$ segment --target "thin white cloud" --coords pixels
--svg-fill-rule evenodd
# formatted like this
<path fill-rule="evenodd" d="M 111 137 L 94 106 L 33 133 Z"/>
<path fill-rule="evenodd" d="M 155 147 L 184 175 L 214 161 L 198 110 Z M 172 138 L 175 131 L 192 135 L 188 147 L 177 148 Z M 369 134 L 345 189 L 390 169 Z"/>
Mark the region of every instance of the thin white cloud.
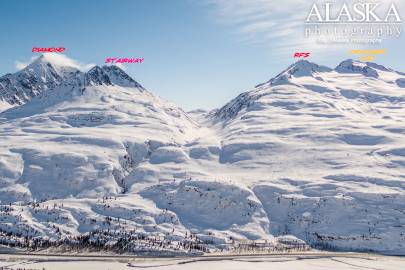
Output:
<path fill-rule="evenodd" d="M 86 71 L 90 69 L 96 65 L 94 64 L 86 64 L 73 59 L 66 56 L 66 55 L 58 53 L 45 53 L 43 56 L 53 64 L 59 66 L 68 66 L 76 68 L 82 71 Z"/>
<path fill-rule="evenodd" d="M 112 65 L 114 65 L 125 71 L 126 69 L 125 65 L 124 65 L 121 63 L 115 63 Z"/>
<path fill-rule="evenodd" d="M 43 55 L 47 61 L 58 67 L 65 66 L 72 67 L 78 69 L 82 71 L 87 71 L 96 65 L 94 64 L 86 64 L 70 58 L 63 54 L 57 53 L 44 53 Z M 32 56 L 29 61 L 15 61 L 15 65 L 18 70 L 20 70 L 24 68 L 31 63 L 36 60 L 39 56 Z"/>
<path fill-rule="evenodd" d="M 296 44 L 299 46 L 307 46 L 312 43 L 303 37 L 303 29 L 306 11 L 311 7 L 311 1 L 303 0 L 285 0 L 281 1 L 277 0 L 207 0 L 214 9 L 215 18 L 221 23 L 233 24 L 237 27 L 241 41 L 251 44 L 255 44 L 267 46 L 272 49 L 289 47 L 292 51 L 291 45 Z M 301 48 L 305 50 L 309 48 Z"/>
<path fill-rule="evenodd" d="M 336 53 L 355 47 L 363 47 L 365 44 L 349 44 L 333 43 L 323 44 L 316 41 L 317 37 L 305 37 L 304 32 L 306 18 L 314 2 L 321 3 L 324 1 L 292 0 L 206 0 L 214 18 L 219 23 L 223 23 L 235 26 L 237 30 L 237 35 L 240 40 L 249 44 L 267 47 L 271 53 L 284 54 L 291 54 L 295 51 L 310 51 L 319 55 L 325 56 L 326 55 L 330 56 Z M 396 4 L 399 11 L 405 7 L 405 1 L 401 0 L 393 0 Z M 354 0 L 335 0 L 336 7 L 340 6 L 345 2 L 349 3 Z M 382 4 L 387 4 L 387 9 L 389 3 L 382 2 Z"/>
<path fill-rule="evenodd" d="M 16 69 L 20 70 L 23 69 L 36 59 L 39 57 L 35 56 L 32 56 L 29 61 L 15 61 L 15 65 Z"/>

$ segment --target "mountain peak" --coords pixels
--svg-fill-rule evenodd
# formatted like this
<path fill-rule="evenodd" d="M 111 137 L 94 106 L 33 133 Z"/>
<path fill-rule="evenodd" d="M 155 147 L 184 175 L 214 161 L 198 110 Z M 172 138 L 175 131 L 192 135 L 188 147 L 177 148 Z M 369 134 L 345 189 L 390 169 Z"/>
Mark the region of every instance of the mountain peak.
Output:
<path fill-rule="evenodd" d="M 131 77 L 123 70 L 117 66 L 115 65 L 112 65 L 108 66 L 103 66 L 102 68 L 109 76 L 114 84 L 127 87 L 134 87 L 142 89 L 144 89 L 142 86 Z"/>
<path fill-rule="evenodd" d="M 96 66 L 92 68 L 85 74 L 85 84 L 88 85 L 104 85 L 102 84 L 108 85 L 112 85 L 112 83 L 110 79 L 106 73 L 105 73 L 101 67 L 97 66 Z"/>
<path fill-rule="evenodd" d="M 388 70 L 383 66 L 379 65 L 369 62 L 364 62 L 358 61 L 351 59 L 347 59 L 339 64 L 334 70 L 340 73 L 350 73 L 361 74 L 367 77 L 379 78 L 379 75 L 376 69 L 383 70 Z"/>
<path fill-rule="evenodd" d="M 6 75 L 0 78 L 0 100 L 4 101 L 12 105 L 21 105 L 29 101 L 34 97 L 39 95 L 43 92 L 62 84 L 63 82 L 68 81 L 73 82 L 77 84 L 80 72 L 70 61 L 64 61 L 68 57 L 49 54 L 44 54 L 37 58 L 27 66 L 21 70 L 13 74 Z"/>
<path fill-rule="evenodd" d="M 288 68 L 286 71 L 295 77 L 298 77 L 311 76 L 315 73 L 320 72 L 328 72 L 332 70 L 332 69 L 325 66 L 322 66 L 306 60 L 299 60 Z"/>
<path fill-rule="evenodd" d="M 59 73 L 70 73 L 79 71 L 80 67 L 77 63 L 71 59 L 61 54 L 51 53 L 45 53 L 40 56 L 21 71 L 28 70 L 33 70 L 42 69 L 40 70 L 52 69 Z"/>
<path fill-rule="evenodd" d="M 103 85 L 101 84 L 110 85 L 117 85 L 125 87 L 134 87 L 143 90 L 145 89 L 120 68 L 114 65 L 109 66 L 96 66 L 89 70 L 85 75 L 86 85 Z"/>
<path fill-rule="evenodd" d="M 116 66 L 95 66 L 85 73 L 80 70 L 82 65 L 76 61 L 62 54 L 50 53 L 45 53 L 38 57 L 27 66 L 21 70 L 13 74 L 6 74 L 0 78 L 0 102 L 7 103 L 12 106 L 25 104 L 34 97 L 39 95 L 48 90 L 53 89 L 58 86 L 63 85 L 73 87 L 83 87 L 84 80 L 84 86 L 93 85 L 116 85 L 126 87 L 136 88 L 140 91 L 144 91 L 145 89 L 120 68 Z"/>
<path fill-rule="evenodd" d="M 316 73 L 323 72 L 327 72 L 332 71 L 332 69 L 328 67 L 319 65 L 309 61 L 305 60 L 299 60 L 290 66 L 268 82 L 272 85 L 276 85 L 285 84 L 289 83 L 289 79 L 293 78 L 294 77 L 298 78 L 299 77 L 312 76 Z M 262 85 L 257 85 L 260 86 Z"/>
<path fill-rule="evenodd" d="M 315 73 L 320 72 L 328 72 L 332 70 L 331 68 L 324 66 L 319 65 L 315 63 L 305 60 L 299 60 L 288 68 L 284 72 L 289 74 L 295 77 L 311 76 Z"/>

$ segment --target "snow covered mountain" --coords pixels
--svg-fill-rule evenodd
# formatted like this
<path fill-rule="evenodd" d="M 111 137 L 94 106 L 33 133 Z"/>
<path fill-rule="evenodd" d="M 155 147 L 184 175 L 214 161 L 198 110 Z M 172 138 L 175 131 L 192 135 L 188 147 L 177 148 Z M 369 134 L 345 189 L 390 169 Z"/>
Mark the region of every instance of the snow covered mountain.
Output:
<path fill-rule="evenodd" d="M 244 246 L 247 240 L 261 241 L 273 247 L 304 243 L 299 238 L 312 245 L 331 248 L 366 250 L 405 254 L 405 163 L 404 74 L 372 63 L 363 63 L 349 60 L 332 69 L 301 60 L 266 83 L 240 95 L 221 108 L 209 113 L 200 110 L 187 114 L 175 105 L 152 94 L 116 66 L 95 67 L 85 73 L 45 58 L 39 59 L 20 72 L 8 76 L 12 84 L 2 84 L 1 98 L 15 107 L 0 113 L 0 231 L 2 243 L 36 246 L 83 243 L 89 246 L 111 246 L 133 251 L 203 250 L 216 248 Z M 27 86 L 22 86 L 25 77 L 36 78 Z"/>
<path fill-rule="evenodd" d="M 80 85 L 83 80 L 81 79 L 82 73 L 76 68 L 70 65 L 61 64 L 57 61 L 53 61 L 54 57 L 53 54 L 44 54 L 20 71 L 14 74 L 7 74 L 0 78 L 0 102 L 12 105 L 21 105 L 27 102 L 47 90 L 63 84 Z"/>
<path fill-rule="evenodd" d="M 106 66 L 100 67 L 96 66 L 86 73 L 84 78 L 86 86 L 91 85 L 117 85 L 125 87 L 133 87 L 141 90 L 144 88 L 134 80 L 122 70 L 116 66 Z"/>
<path fill-rule="evenodd" d="M 0 111 L 17 105 L 21 105 L 26 103 L 35 97 L 40 95 L 48 90 L 52 89 L 59 86 L 73 86 L 77 87 L 93 85 L 103 85 L 101 84 L 111 85 L 115 84 L 126 87 L 134 87 L 143 90 L 142 86 L 135 81 L 118 67 L 114 66 L 94 67 L 86 73 L 80 71 L 74 64 L 63 62 L 64 58 L 62 58 L 57 55 L 48 53 L 42 55 L 22 70 L 14 74 L 7 74 L 0 78 Z"/>
<path fill-rule="evenodd" d="M 290 233 L 308 241 L 322 243 L 331 247 L 404 251 L 405 221 L 404 211 L 405 199 L 404 193 L 405 181 L 405 92 L 400 83 L 405 75 L 372 63 L 364 63 L 346 60 L 333 70 L 305 61 L 299 61 L 267 83 L 258 86 L 253 90 L 242 94 L 211 115 L 215 126 L 222 137 L 219 161 L 239 171 L 238 175 L 244 175 L 243 182 L 248 182 L 262 203 L 271 224 L 273 234 Z"/>

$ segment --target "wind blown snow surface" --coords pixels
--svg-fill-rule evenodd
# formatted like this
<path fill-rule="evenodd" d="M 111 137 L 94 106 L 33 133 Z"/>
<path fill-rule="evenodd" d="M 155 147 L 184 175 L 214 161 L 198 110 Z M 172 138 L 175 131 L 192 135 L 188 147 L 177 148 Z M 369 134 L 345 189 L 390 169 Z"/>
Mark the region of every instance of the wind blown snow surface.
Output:
<path fill-rule="evenodd" d="M 190 269 L 203 270 L 207 269 L 218 270 L 227 270 L 246 269 L 265 270 L 269 269 L 280 270 L 298 269 L 305 270 L 325 270 L 323 269 L 338 270 L 374 269 L 389 270 L 403 270 L 405 259 L 401 257 L 371 255 L 367 254 L 345 253 L 328 253 L 330 252 L 316 255 L 303 254 L 299 255 L 285 255 L 281 254 L 268 256 L 237 256 L 227 257 L 219 256 L 215 257 L 169 258 L 127 258 L 120 256 L 106 258 L 101 256 L 97 257 L 81 257 L 71 256 L 55 257 L 40 256 L 0 255 L 0 267 L 10 270 L 19 269 L 23 269 L 34 270 L 38 269 L 55 270 L 68 270 L 72 269 L 81 270 L 115 270 L 142 269 L 147 268 L 152 269 L 173 270 Z"/>
<path fill-rule="evenodd" d="M 403 88 L 404 74 L 375 64 L 346 60 L 335 69 L 324 67 L 305 61 L 297 62 L 275 78 L 240 95 L 220 109 L 211 112 L 197 111 L 187 114 L 175 105 L 152 94 L 116 66 L 95 67 L 85 73 L 75 69 L 54 64 L 50 57 L 41 57 L 19 73 L 0 78 L 0 100 L 10 108 L 0 113 L 0 227 L 2 243 L 29 247 L 47 241 L 63 244 L 85 243 L 89 246 L 115 246 L 131 251 L 214 250 L 218 248 L 240 246 L 251 241 L 273 247 L 307 243 L 313 246 L 346 250 L 367 250 L 395 254 L 405 254 L 405 93 Z"/>

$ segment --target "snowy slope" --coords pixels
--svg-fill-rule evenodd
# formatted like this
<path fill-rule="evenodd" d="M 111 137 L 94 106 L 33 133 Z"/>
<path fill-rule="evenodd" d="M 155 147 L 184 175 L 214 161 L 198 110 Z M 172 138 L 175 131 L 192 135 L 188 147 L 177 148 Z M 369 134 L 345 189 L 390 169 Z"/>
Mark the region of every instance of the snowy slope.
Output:
<path fill-rule="evenodd" d="M 314 245 L 405 254 L 405 205 L 404 183 L 405 173 L 404 74 L 370 63 L 347 61 L 332 69 L 301 60 L 269 81 L 239 96 L 221 108 L 210 113 L 198 110 L 187 114 L 175 105 L 155 96 L 116 66 L 95 67 L 84 73 L 44 57 L 31 64 L 34 74 L 45 74 L 46 80 L 33 84 L 30 89 L 41 89 L 38 94 L 14 97 L 25 104 L 0 113 L 0 200 L 3 205 L 0 209 L 0 228 L 4 242 L 26 241 L 20 236 L 28 236 L 34 239 L 73 239 L 90 232 L 90 238 L 82 237 L 80 241 L 116 246 L 128 241 L 127 250 L 187 250 L 199 243 L 208 248 L 238 245 L 247 239 L 264 241 L 272 245 L 302 243 L 289 235 L 294 235 Z M 2 89 L 13 94 L 11 87 Z M 9 76 L 17 77 L 23 71 Z"/>
<path fill-rule="evenodd" d="M 25 104 L 8 110 L 0 114 L 1 137 L 0 144 L 0 199 L 3 204 L 0 227 L 4 233 L 13 232 L 12 236 L 4 237 L 3 241 L 8 242 L 20 235 L 55 240 L 74 237 L 87 232 L 124 230 L 153 236 L 162 234 L 174 239 L 183 239 L 181 243 L 196 242 L 196 238 L 192 238 L 192 229 L 204 230 L 202 237 L 223 243 L 228 230 L 248 233 L 257 231 L 261 238 L 269 238 L 267 227 L 268 221 L 262 208 L 257 207 L 257 200 L 251 191 L 241 187 L 208 179 L 197 181 L 180 182 L 175 180 L 190 180 L 186 167 L 195 168 L 186 145 L 202 132 L 209 132 L 204 128 L 199 126 L 175 105 L 151 94 L 116 66 L 93 67 L 86 73 L 79 73 L 80 83 L 66 82 L 42 92 Z M 213 208 L 217 208 L 218 219 L 224 211 L 222 204 L 230 204 L 228 216 L 237 213 L 244 217 L 231 219 L 223 224 L 215 226 L 215 220 L 204 224 L 209 217 Z M 190 193 L 188 200 L 176 209 L 179 213 L 169 210 L 165 205 L 169 203 L 164 196 L 170 192 L 178 194 L 179 198 L 192 189 L 195 193 Z M 207 202 L 205 212 L 188 217 L 190 210 L 205 200 L 200 193 L 206 193 L 214 198 Z M 140 247 L 135 243 L 134 250 L 151 248 L 151 240 Z M 46 59 L 49 70 L 55 70 L 53 60 Z M 116 235 L 110 235 L 111 239 L 103 235 L 103 239 L 116 240 Z M 242 198 L 243 205 L 234 205 Z M 219 232 L 217 238 L 211 230 Z M 247 226 L 246 230 L 236 225 Z"/>
<path fill-rule="evenodd" d="M 242 181 L 251 186 L 262 203 L 270 220 L 272 234 L 290 233 L 308 241 L 343 248 L 375 249 L 404 251 L 405 227 L 405 147 L 405 93 L 398 83 L 405 75 L 374 64 L 346 60 L 335 69 L 321 68 L 317 65 L 306 61 L 298 62 L 267 83 L 260 85 L 253 90 L 242 94 L 214 113 L 212 119 L 222 138 L 222 148 L 219 161 L 246 175 Z"/>

